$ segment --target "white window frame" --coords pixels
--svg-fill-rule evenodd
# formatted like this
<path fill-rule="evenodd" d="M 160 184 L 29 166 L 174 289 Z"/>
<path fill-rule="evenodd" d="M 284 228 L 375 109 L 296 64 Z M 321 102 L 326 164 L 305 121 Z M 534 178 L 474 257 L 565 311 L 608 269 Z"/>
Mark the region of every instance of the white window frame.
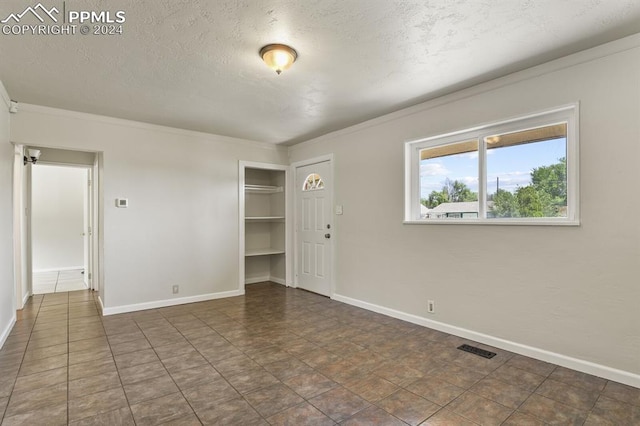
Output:
<path fill-rule="evenodd" d="M 579 103 L 575 103 L 528 115 L 482 125 L 468 129 L 406 142 L 405 147 L 405 216 L 403 224 L 440 224 L 525 225 L 551 225 L 580 226 L 579 198 Z M 486 145 L 484 138 L 492 135 L 516 132 L 560 123 L 567 123 L 566 152 L 567 168 L 567 217 L 523 218 L 486 218 L 486 212 L 486 177 Z M 478 218 L 420 219 L 420 150 L 472 139 L 478 139 L 478 172 L 479 183 L 478 188 L 479 210 Z"/>

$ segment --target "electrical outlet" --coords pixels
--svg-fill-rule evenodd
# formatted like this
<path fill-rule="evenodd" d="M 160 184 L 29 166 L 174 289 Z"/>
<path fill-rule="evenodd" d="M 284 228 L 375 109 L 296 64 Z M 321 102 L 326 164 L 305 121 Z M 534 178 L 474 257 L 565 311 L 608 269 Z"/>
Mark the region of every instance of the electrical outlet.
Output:
<path fill-rule="evenodd" d="M 430 313 L 435 313 L 435 302 L 432 300 L 428 300 L 427 305 L 427 312 Z"/>
<path fill-rule="evenodd" d="M 179 285 L 173 285 L 172 289 L 173 293 L 174 294 L 178 294 L 179 292 Z"/>

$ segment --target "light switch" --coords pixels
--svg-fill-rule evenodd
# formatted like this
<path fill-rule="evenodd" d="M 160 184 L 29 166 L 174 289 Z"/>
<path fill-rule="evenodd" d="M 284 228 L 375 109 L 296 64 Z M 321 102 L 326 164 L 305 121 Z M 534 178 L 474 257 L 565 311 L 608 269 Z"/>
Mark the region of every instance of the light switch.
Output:
<path fill-rule="evenodd" d="M 343 213 L 343 206 L 341 205 L 336 205 L 335 208 L 335 214 L 338 215 L 342 215 Z"/>
<path fill-rule="evenodd" d="M 124 198 L 117 198 L 116 201 L 116 207 L 121 208 L 128 208 L 128 199 Z"/>

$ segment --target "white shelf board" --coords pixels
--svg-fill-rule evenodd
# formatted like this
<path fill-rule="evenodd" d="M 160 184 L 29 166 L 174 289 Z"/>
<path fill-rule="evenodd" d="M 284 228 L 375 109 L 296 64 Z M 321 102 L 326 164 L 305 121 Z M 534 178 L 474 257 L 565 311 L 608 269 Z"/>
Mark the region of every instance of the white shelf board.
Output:
<path fill-rule="evenodd" d="M 246 184 L 244 188 L 245 188 L 245 192 L 250 193 L 254 193 L 271 194 L 276 193 L 283 192 L 283 187 L 281 186 L 256 185 Z"/>
<path fill-rule="evenodd" d="M 258 249 L 252 249 L 246 250 L 245 255 L 245 257 L 259 256 L 268 255 L 279 254 L 283 254 L 286 252 L 282 249 L 272 248 L 262 248 Z"/>
<path fill-rule="evenodd" d="M 245 217 L 245 221 L 252 222 L 269 222 L 284 221 L 285 217 L 283 216 L 263 216 L 259 217 Z"/>

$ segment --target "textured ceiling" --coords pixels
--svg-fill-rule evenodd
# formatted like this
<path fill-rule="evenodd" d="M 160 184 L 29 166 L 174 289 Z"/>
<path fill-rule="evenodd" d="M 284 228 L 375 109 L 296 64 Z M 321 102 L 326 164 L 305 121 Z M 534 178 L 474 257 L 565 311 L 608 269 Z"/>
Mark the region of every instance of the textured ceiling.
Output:
<path fill-rule="evenodd" d="M 0 35 L 0 77 L 13 99 L 18 101 L 266 142 L 290 144 L 348 126 L 471 85 L 635 33 L 640 32 L 640 0 L 444 0 L 389 1 L 343 0 L 218 1 L 206 0 L 86 1 L 66 0 L 65 9 L 126 11 L 123 36 L 60 36 Z M 293 67 L 279 76 L 264 65 L 258 55 L 259 48 L 268 43 L 289 43 L 300 55 Z M 0 4 L 0 20 L 38 1 L 4 0 Z M 56 6 L 62 11 L 63 1 L 41 0 L 46 7 Z"/>

